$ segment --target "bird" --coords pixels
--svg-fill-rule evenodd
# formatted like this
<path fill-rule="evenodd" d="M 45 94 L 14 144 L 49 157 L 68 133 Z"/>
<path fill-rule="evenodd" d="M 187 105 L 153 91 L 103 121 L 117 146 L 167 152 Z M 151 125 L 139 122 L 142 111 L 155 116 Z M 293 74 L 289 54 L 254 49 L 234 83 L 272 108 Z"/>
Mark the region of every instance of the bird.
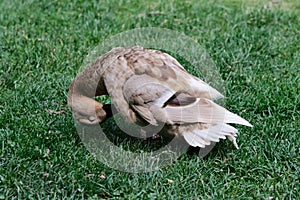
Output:
<path fill-rule="evenodd" d="M 119 113 L 128 121 L 132 123 L 142 124 L 146 124 L 154 127 L 164 123 L 164 134 L 174 137 L 183 137 L 186 142 L 191 146 L 204 148 L 214 142 L 218 142 L 222 139 L 227 139 L 231 140 L 236 148 L 239 148 L 236 141 L 238 130 L 229 124 L 238 124 L 252 127 L 252 125 L 246 120 L 214 102 L 214 100 L 225 97 L 222 94 L 199 78 L 187 72 L 183 66 L 173 57 L 167 53 L 158 50 L 146 48 L 139 46 L 134 46 L 130 47 L 116 47 L 99 57 L 76 77 L 70 85 L 68 96 L 68 105 L 73 114 L 74 118 L 80 123 L 88 125 L 96 125 L 103 122 L 113 114 L 110 110 L 111 106 L 95 100 L 94 96 L 109 95 L 114 108 Z"/>

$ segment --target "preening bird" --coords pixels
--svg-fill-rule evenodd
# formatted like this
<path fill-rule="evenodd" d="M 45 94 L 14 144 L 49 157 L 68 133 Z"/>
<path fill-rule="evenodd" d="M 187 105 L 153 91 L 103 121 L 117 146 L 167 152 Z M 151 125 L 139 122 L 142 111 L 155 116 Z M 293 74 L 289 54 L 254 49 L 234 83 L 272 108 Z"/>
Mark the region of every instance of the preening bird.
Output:
<path fill-rule="evenodd" d="M 70 87 L 69 94 L 68 103 L 74 117 L 81 123 L 89 125 L 93 125 L 101 123 L 109 116 L 107 107 L 93 98 L 96 96 L 108 94 L 110 97 L 116 110 L 120 113 L 129 121 L 135 123 L 142 123 L 156 126 L 161 123 L 165 124 L 167 134 L 177 137 L 183 137 L 189 145 L 196 147 L 204 147 L 212 142 L 219 142 L 220 139 L 228 139 L 232 141 L 237 148 L 236 137 L 238 130 L 229 124 L 239 124 L 247 126 L 252 126 L 248 121 L 233 113 L 213 102 L 213 100 L 224 97 L 219 92 L 200 79 L 188 73 L 175 58 L 166 53 L 157 50 L 149 49 L 137 46 L 127 48 L 119 47 L 115 48 L 101 56 L 75 78 Z"/>

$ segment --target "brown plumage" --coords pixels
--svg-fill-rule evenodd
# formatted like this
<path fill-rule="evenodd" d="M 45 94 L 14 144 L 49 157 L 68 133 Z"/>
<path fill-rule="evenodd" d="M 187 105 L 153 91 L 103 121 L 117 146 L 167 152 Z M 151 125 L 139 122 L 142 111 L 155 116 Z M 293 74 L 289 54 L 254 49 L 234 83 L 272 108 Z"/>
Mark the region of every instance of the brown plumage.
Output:
<path fill-rule="evenodd" d="M 100 57 L 76 77 L 70 87 L 68 102 L 74 116 L 79 122 L 91 125 L 103 122 L 108 116 L 108 108 L 101 103 L 94 100 L 94 96 L 109 94 L 116 110 L 122 114 L 129 122 L 143 122 L 156 126 L 160 123 L 165 123 L 168 134 L 185 138 L 186 141 L 192 146 L 204 147 L 212 142 L 217 142 L 221 139 L 227 138 L 233 141 L 236 147 L 235 136 L 238 131 L 227 123 L 234 123 L 249 126 L 253 125 L 237 115 L 216 104 L 211 100 L 223 97 L 219 92 L 201 80 L 187 72 L 172 56 L 157 50 L 148 49 L 138 46 L 127 48 L 115 48 Z"/>

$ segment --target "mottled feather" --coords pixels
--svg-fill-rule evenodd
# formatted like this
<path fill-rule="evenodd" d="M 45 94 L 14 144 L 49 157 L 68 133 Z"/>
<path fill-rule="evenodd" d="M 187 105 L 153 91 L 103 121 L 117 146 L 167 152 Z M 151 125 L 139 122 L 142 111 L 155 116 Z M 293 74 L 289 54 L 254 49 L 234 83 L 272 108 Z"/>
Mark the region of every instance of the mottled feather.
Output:
<path fill-rule="evenodd" d="M 233 141 L 236 147 L 235 137 L 237 133 L 237 129 L 227 124 L 234 123 L 250 126 L 252 125 L 244 119 L 213 102 L 214 99 L 223 97 L 219 92 L 200 79 L 188 73 L 180 64 L 177 60 L 168 54 L 157 50 L 148 49 L 138 46 L 126 48 L 118 47 L 113 49 L 99 58 L 75 78 L 70 87 L 68 101 L 75 118 L 80 122 L 86 124 L 98 124 L 105 120 L 108 116 L 107 107 L 103 107 L 102 103 L 94 100 L 94 96 L 109 94 L 116 110 L 122 114 L 128 121 L 135 122 L 143 122 L 156 126 L 160 123 L 165 123 L 166 133 L 173 136 L 184 137 L 187 142 L 192 146 L 204 147 L 212 142 L 217 142 L 221 139 L 227 138 Z"/>

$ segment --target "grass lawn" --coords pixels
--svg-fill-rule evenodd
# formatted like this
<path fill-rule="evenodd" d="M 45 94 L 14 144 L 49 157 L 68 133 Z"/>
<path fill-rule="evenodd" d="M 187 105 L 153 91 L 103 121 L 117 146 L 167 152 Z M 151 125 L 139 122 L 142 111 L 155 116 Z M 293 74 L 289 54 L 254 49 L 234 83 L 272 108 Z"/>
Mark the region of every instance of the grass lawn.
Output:
<path fill-rule="evenodd" d="M 2 0 L 0 4 L 0 193 L 0 199 L 63 199 L 77 198 L 177 199 L 300 199 L 299 179 L 300 175 L 300 142 L 299 138 L 300 122 L 300 100 L 299 94 L 300 72 L 300 5 L 299 1 L 228 1 L 198 1 L 194 0 L 162 2 L 150 1 L 72 1 Z M 255 127 L 251 128 L 237 126 L 241 133 L 238 137 L 240 149 L 236 150 L 229 141 L 221 141 L 208 156 L 203 159 L 198 157 L 197 149 L 192 149 L 166 168 L 154 172 L 134 174 L 111 169 L 95 159 L 83 145 L 76 131 L 72 116 L 67 107 L 67 94 L 69 85 L 77 73 L 89 51 L 110 36 L 138 27 L 156 27 L 172 29 L 183 33 L 192 38 L 205 48 L 215 63 L 226 85 L 226 107 L 250 121 Z M 114 135 L 110 136 L 118 145 L 142 151 L 151 149 L 155 145 L 143 143 L 130 137 Z M 113 128 L 113 121 L 106 124 Z"/>

